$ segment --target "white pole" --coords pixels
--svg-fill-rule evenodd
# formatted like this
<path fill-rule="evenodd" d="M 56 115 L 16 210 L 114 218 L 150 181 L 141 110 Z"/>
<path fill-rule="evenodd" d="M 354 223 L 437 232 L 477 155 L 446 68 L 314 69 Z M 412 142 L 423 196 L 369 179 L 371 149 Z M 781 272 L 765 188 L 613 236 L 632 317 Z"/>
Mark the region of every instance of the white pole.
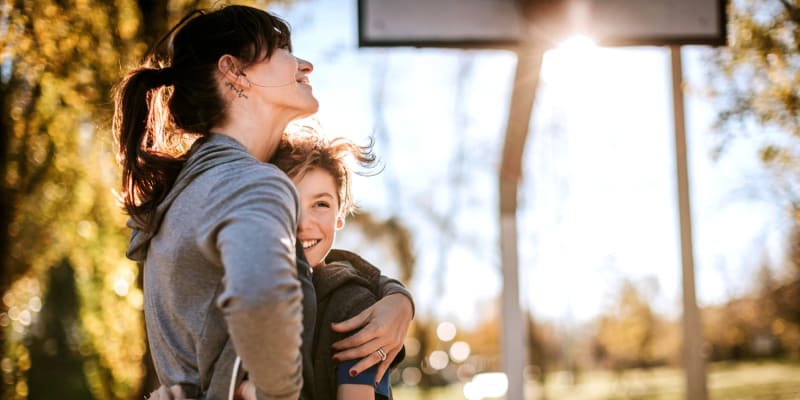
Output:
<path fill-rule="evenodd" d="M 518 185 L 522 175 L 521 170 L 522 158 L 540 74 L 543 50 L 526 43 L 517 52 L 517 65 L 508 118 L 506 135 L 499 175 L 500 231 L 500 244 L 503 280 L 502 303 L 502 325 L 501 346 L 503 369 L 508 379 L 507 400 L 524 400 L 524 370 L 527 363 L 526 324 L 520 304 L 519 287 L 518 245 L 517 224 L 517 207 Z"/>
<path fill-rule="evenodd" d="M 693 247 L 687 153 L 683 96 L 682 85 L 683 87 L 681 49 L 679 45 L 670 45 L 671 61 L 675 143 L 679 219 L 680 223 L 683 299 L 683 360 L 686 377 L 686 400 L 704 400 L 708 399 L 702 333 L 699 312 L 696 299 L 695 279 L 693 257 Z"/>

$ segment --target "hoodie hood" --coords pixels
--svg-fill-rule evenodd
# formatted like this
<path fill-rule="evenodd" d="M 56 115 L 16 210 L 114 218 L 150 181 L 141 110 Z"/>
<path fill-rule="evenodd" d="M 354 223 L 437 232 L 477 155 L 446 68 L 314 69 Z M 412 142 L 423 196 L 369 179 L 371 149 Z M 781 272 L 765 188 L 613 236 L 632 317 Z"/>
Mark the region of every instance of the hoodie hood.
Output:
<path fill-rule="evenodd" d="M 130 241 L 126 254 L 129 259 L 136 261 L 145 261 L 150 242 L 158 231 L 164 216 L 174 201 L 183 191 L 189 185 L 199 176 L 208 170 L 223 164 L 240 160 L 244 158 L 252 158 L 243 145 L 230 136 L 219 134 L 213 134 L 205 138 L 198 139 L 189 151 L 190 155 L 165 199 L 158 205 L 151 219 L 152 225 L 149 230 L 131 218 L 127 221 L 127 226 L 132 229 Z"/>

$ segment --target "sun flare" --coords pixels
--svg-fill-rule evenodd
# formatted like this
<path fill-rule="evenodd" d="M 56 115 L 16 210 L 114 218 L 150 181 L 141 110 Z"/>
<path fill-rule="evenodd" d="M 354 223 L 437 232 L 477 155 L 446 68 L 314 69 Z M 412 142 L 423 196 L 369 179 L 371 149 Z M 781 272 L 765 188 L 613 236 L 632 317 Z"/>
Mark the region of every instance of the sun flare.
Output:
<path fill-rule="evenodd" d="M 574 82 L 582 77 L 588 75 L 584 72 L 594 64 L 598 56 L 598 48 L 591 38 L 584 36 L 575 36 L 568 39 L 558 46 L 545 54 L 544 61 L 542 68 L 542 79 L 546 82 L 556 84 L 561 84 L 569 82 Z"/>

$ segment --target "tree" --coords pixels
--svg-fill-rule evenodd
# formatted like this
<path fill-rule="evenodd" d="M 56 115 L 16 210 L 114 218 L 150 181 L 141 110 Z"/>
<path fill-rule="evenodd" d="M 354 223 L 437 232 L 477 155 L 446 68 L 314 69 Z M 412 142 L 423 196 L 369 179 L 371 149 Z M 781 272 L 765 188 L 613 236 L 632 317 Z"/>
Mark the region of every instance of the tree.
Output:
<path fill-rule="evenodd" d="M 624 280 L 621 286 L 617 303 L 604 315 L 600 317 L 596 342 L 598 355 L 614 369 L 621 370 L 628 368 L 648 367 L 653 365 L 658 361 L 654 352 L 654 346 L 658 333 L 659 319 L 652 310 L 648 300 L 642 293 L 643 291 L 636 287 L 632 281 Z"/>
<path fill-rule="evenodd" d="M 78 398 L 86 398 L 91 396 L 82 365 L 81 347 L 85 346 L 78 315 L 78 298 L 73 267 L 64 259 L 58 266 L 50 269 L 48 273 L 47 291 L 39 318 L 29 337 L 31 368 L 28 375 L 29 399 Z"/>
<path fill-rule="evenodd" d="M 758 155 L 773 179 L 759 184 L 766 184 L 774 199 L 787 207 L 789 213 L 787 220 L 791 221 L 788 237 L 787 264 L 790 270 L 787 278 L 772 293 L 777 309 L 776 331 L 787 332 L 778 335 L 791 335 L 792 341 L 800 336 L 800 273 L 800 182 L 797 171 L 800 166 L 800 0 L 734 0 L 729 8 L 729 47 L 716 51 L 711 72 L 714 77 L 713 94 L 721 111 L 717 123 L 717 130 L 720 139 L 717 155 L 721 155 L 731 142 L 744 137 L 758 144 Z M 800 353 L 795 345 L 795 350 L 789 352 Z"/>
<path fill-rule="evenodd" d="M 135 291 L 127 291 L 125 296 L 118 295 L 106 277 L 133 269 L 121 264 L 124 246 L 123 219 L 110 192 L 116 181 L 111 139 L 104 128 L 110 118 L 109 97 L 112 85 L 120 76 L 119 64 L 130 64 L 130 55 L 141 54 L 136 36 L 138 19 L 129 17 L 137 12 L 135 3 L 86 1 L 79 2 L 16 1 L 5 4 L 1 47 L 6 59 L 0 89 L 3 119 L 0 127 L 3 155 L 1 191 L 3 200 L 2 231 L 0 238 L 0 284 L 10 320 L 7 331 L 22 337 L 31 321 L 14 318 L 14 310 L 31 313 L 30 302 L 45 295 L 23 290 L 14 284 L 22 279 L 41 281 L 50 269 L 65 260 L 75 267 L 78 292 L 82 309 L 77 311 L 89 344 L 82 351 L 89 361 L 84 363 L 87 373 L 95 372 L 98 379 L 108 370 L 113 380 L 95 379 L 90 385 L 94 394 L 109 392 L 121 397 L 137 384 L 141 371 L 135 366 L 142 353 L 141 323 L 138 313 L 124 313 L 124 309 L 135 309 Z M 24 363 L 26 351 L 17 343 L 4 343 L 6 359 L 11 360 L 12 369 L 4 369 L 6 388 L 3 398 L 25 397 L 24 373 L 30 363 Z M 120 320 L 102 318 L 116 313 Z"/>
<path fill-rule="evenodd" d="M 800 138 L 800 26 L 800 2 L 785 0 L 734 0 L 729 8 L 730 18 L 729 46 L 715 52 L 713 74 L 713 93 L 721 112 L 717 124 L 718 132 L 722 134 L 719 151 L 723 151 L 730 140 L 758 131 L 761 136 L 759 152 L 761 159 L 769 166 L 790 175 L 786 181 L 777 181 L 780 192 L 789 197 L 792 204 L 800 204 L 794 173 L 800 159 L 796 140 Z M 777 136 L 767 135 L 771 131 L 777 131 Z"/>
<path fill-rule="evenodd" d="M 397 266 L 400 281 L 408 283 L 413 275 L 415 260 L 412 245 L 411 234 L 408 229 L 398 218 L 393 217 L 380 221 L 367 211 L 358 211 L 348 218 L 348 226 L 353 226 L 358 232 L 358 238 L 353 235 L 347 247 L 358 254 L 370 254 L 374 253 L 381 254 L 381 259 L 370 260 L 374 262 L 385 262 L 390 261 Z M 381 268 L 386 267 L 381 264 Z"/>

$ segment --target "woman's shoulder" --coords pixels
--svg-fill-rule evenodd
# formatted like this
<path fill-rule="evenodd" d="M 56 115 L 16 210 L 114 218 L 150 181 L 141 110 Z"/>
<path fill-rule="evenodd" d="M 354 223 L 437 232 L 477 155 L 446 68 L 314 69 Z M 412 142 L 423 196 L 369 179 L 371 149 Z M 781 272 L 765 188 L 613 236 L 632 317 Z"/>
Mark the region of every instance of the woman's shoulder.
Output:
<path fill-rule="evenodd" d="M 210 171 L 201 178 L 205 182 L 202 184 L 207 190 L 209 204 L 219 201 L 226 201 L 245 202 L 251 199 L 271 199 L 295 203 L 299 200 L 294 186 L 290 179 L 281 171 L 271 165 L 246 162 L 240 163 L 239 162 L 220 166 Z"/>
<path fill-rule="evenodd" d="M 219 178 L 224 178 L 222 184 L 233 185 L 246 185 L 252 183 L 257 183 L 268 182 L 286 185 L 294 187 L 292 182 L 284 172 L 271 164 L 254 161 L 255 162 L 244 162 L 223 166 L 217 171 Z"/>

